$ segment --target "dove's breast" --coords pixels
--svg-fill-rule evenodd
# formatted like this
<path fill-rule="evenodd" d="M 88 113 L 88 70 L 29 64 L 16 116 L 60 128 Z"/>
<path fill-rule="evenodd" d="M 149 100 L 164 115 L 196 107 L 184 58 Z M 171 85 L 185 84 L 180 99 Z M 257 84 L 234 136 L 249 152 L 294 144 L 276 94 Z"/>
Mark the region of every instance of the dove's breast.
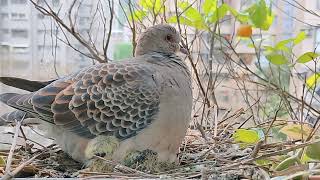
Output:
<path fill-rule="evenodd" d="M 136 136 L 121 142 L 119 149 L 115 154 L 115 159 L 120 159 L 125 151 L 136 150 L 142 150 L 149 149 L 158 153 L 159 160 L 164 161 L 172 161 L 176 160 L 176 154 L 184 137 L 191 118 L 192 100 L 191 80 L 189 71 L 185 65 L 172 62 L 173 63 L 168 63 L 164 66 L 160 65 L 156 67 L 156 72 L 153 76 L 153 79 L 159 87 L 160 95 L 160 107 L 159 112 L 152 124 Z"/>

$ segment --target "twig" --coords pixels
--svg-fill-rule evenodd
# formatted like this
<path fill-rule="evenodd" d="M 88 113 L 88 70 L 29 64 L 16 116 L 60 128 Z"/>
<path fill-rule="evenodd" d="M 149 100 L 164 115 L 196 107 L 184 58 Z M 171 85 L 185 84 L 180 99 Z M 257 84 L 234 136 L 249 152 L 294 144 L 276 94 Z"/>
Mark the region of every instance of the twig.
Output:
<path fill-rule="evenodd" d="M 213 170 L 212 173 L 216 172 L 218 170 L 225 170 L 234 167 L 239 166 L 245 164 L 247 164 L 260 159 L 264 159 L 265 158 L 274 156 L 279 155 L 285 154 L 292 151 L 303 148 L 312 144 L 320 142 L 320 140 L 318 140 L 316 141 L 303 143 L 290 148 L 285 149 L 274 152 L 268 153 L 258 156 L 254 158 L 251 158 L 243 161 L 228 165 L 217 168 L 214 172 Z"/>
<path fill-rule="evenodd" d="M 281 108 L 282 100 L 281 100 L 279 104 L 279 106 L 271 123 L 270 123 L 268 128 L 265 134 L 265 139 L 264 140 L 266 144 L 267 142 L 267 138 L 270 130 L 275 121 L 276 121 L 277 117 L 278 114 Z"/>
<path fill-rule="evenodd" d="M 260 150 L 262 146 L 262 144 L 265 142 L 262 140 L 258 142 L 255 146 L 253 150 L 253 151 L 250 156 L 251 158 L 255 158 L 258 154 L 258 153 Z"/>
<path fill-rule="evenodd" d="M 208 141 L 208 138 L 206 137 L 205 132 L 202 126 L 197 122 L 196 125 L 197 123 L 197 129 L 198 129 L 202 136 L 205 140 L 206 141 Z"/>
<path fill-rule="evenodd" d="M 151 177 L 156 178 L 158 177 L 150 174 L 148 174 L 138 170 L 134 169 L 131 168 L 120 164 L 110 160 L 104 158 L 99 156 L 94 155 L 93 157 L 96 158 L 100 159 L 108 163 L 109 164 L 116 166 L 116 168 L 117 168 L 124 171 L 134 173 L 141 174 L 139 175 L 145 176 L 150 178 Z"/>
<path fill-rule="evenodd" d="M 28 160 L 21 164 L 11 172 L 7 172 L 2 178 L 2 180 L 5 180 L 13 178 L 14 176 L 20 172 L 23 168 L 31 163 L 38 157 L 43 154 L 44 154 L 44 152 L 39 154 L 38 154 L 34 156 Z"/>
<path fill-rule="evenodd" d="M 12 163 L 13 153 L 14 153 L 17 142 L 17 140 L 19 133 L 21 125 L 21 121 L 19 119 L 16 123 L 15 133 L 14 136 L 10 150 L 6 164 L 5 173 L 6 174 L 10 173 L 10 167 Z"/>

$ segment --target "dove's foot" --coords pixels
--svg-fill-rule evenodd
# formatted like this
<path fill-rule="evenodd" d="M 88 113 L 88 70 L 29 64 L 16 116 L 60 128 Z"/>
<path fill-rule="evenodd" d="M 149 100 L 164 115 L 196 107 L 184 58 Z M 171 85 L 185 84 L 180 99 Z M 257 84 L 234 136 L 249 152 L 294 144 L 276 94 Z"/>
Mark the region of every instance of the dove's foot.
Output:
<path fill-rule="evenodd" d="M 87 164 L 86 165 L 89 171 L 102 172 L 112 172 L 115 166 L 112 160 L 113 153 L 116 151 L 119 146 L 119 142 L 115 137 L 111 136 L 99 136 L 94 139 L 90 141 L 87 147 L 86 151 L 86 155 L 87 157 L 91 157 Z"/>
<path fill-rule="evenodd" d="M 92 172 L 105 172 L 105 173 L 109 172 L 113 172 L 115 166 L 114 163 L 112 163 L 111 157 L 104 153 L 98 153 L 90 160 L 89 161 L 86 166 L 87 166 L 87 171 Z M 99 158 L 100 157 L 102 158 Z"/>
<path fill-rule="evenodd" d="M 122 163 L 126 166 L 130 167 L 131 168 L 140 170 L 141 171 L 154 173 L 152 172 L 160 172 L 168 170 L 174 167 L 175 166 L 174 163 L 166 162 L 162 162 L 158 161 L 158 158 L 157 153 L 151 150 L 147 149 L 148 150 L 140 151 L 133 151 L 129 153 L 128 154 L 124 159 Z"/>
<path fill-rule="evenodd" d="M 111 159 L 111 156 L 112 158 L 114 152 L 118 149 L 119 145 L 119 140 L 112 136 L 97 136 L 97 137 L 93 139 L 89 142 L 85 151 L 85 154 L 89 159 L 96 155 L 103 156 L 101 157 L 106 157 L 107 159 Z"/>

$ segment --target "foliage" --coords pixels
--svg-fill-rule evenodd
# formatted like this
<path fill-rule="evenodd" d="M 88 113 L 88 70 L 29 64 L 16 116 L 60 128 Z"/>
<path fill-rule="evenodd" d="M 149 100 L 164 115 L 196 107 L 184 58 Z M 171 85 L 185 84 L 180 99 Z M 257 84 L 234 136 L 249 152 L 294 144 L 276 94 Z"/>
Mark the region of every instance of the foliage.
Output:
<path fill-rule="evenodd" d="M 319 151 L 320 147 L 320 142 L 316 142 L 318 143 L 315 143 L 307 147 L 306 150 L 305 155 L 312 160 L 312 159 L 316 160 L 320 160 L 320 155 Z"/>
<path fill-rule="evenodd" d="M 130 14 L 129 18 L 132 22 L 132 20 L 136 21 L 140 21 L 140 22 L 150 14 L 155 17 L 164 12 L 164 1 L 162 0 L 141 0 L 137 3 L 140 7 L 139 9 L 135 9 L 132 13 L 127 13 Z"/>
<path fill-rule="evenodd" d="M 261 129 L 237 129 L 233 135 L 234 140 L 239 143 L 244 143 L 244 145 L 250 145 L 254 144 L 261 140 L 264 136 L 263 131 L 262 133 Z"/>
<path fill-rule="evenodd" d="M 269 7 L 267 7 L 265 0 L 259 0 L 246 10 L 245 12 L 247 12 L 249 16 L 249 21 L 254 27 L 259 28 L 263 30 L 268 30 L 270 27 L 273 21 L 274 17 L 271 10 L 271 6 Z"/>
<path fill-rule="evenodd" d="M 313 52 L 306 52 L 298 56 L 294 55 L 294 50 L 302 41 L 306 39 L 306 34 L 304 31 L 300 32 L 294 37 L 281 40 L 272 45 L 264 43 L 263 39 L 255 39 L 252 33 L 266 31 L 270 29 L 275 17 L 271 7 L 272 0 L 269 5 L 265 0 L 258 0 L 251 4 L 244 10 L 238 11 L 226 3 L 215 0 L 204 0 L 200 6 L 193 2 L 178 0 L 177 3 L 178 13 L 167 18 L 168 23 L 182 24 L 202 32 L 206 32 L 212 35 L 220 33 L 218 23 L 223 23 L 226 15 L 232 15 L 237 22 L 242 27 L 246 27 L 246 33 L 239 33 L 238 38 L 234 38 L 239 41 L 252 41 L 250 47 L 254 48 L 256 55 L 266 58 L 266 62 L 262 62 L 260 57 L 256 63 L 258 70 L 257 75 L 261 81 L 257 81 L 263 84 L 267 87 L 276 86 L 279 92 L 289 93 L 290 77 L 293 67 L 297 64 L 304 64 L 312 61 L 316 61 L 320 54 Z M 268 128 L 262 128 L 237 129 L 232 136 L 235 142 L 242 147 L 252 147 L 267 136 L 271 135 L 268 141 L 282 142 L 290 139 L 297 140 L 306 139 L 313 130 L 307 125 L 293 124 L 284 124 L 271 127 L 268 130 L 269 134 L 265 134 Z M 320 146 L 318 142 L 306 147 L 305 149 L 293 151 L 287 154 L 279 155 L 257 160 L 255 163 L 263 166 L 268 167 L 274 171 L 279 171 L 288 170 L 293 166 L 301 164 L 305 164 L 312 160 L 319 160 L 318 150 Z M 261 112 L 259 112 L 259 118 L 266 116 L 267 119 L 271 119 L 281 117 L 287 118 L 288 112 L 288 107 L 284 105 L 284 95 L 273 91 L 268 91 L 266 100 L 262 105 Z M 152 14 L 149 12 L 152 5 L 146 1 L 140 1 L 141 9 L 137 13 L 140 19 Z M 314 88 L 319 80 L 320 73 L 315 73 L 307 78 L 306 83 L 307 87 Z M 162 14 L 159 4 L 156 9 Z M 239 32 L 244 29 L 237 29 Z"/>
<path fill-rule="evenodd" d="M 308 88 L 313 89 L 315 88 L 320 79 L 319 80 L 320 76 L 320 73 L 314 73 L 314 74 L 308 77 L 306 81 L 306 84 Z"/>
<path fill-rule="evenodd" d="M 290 124 L 281 128 L 280 131 L 281 132 L 287 135 L 290 139 L 295 140 L 299 140 L 303 138 L 306 139 L 311 132 L 312 132 L 312 130 L 310 126 L 306 124 L 301 125 L 299 124 Z"/>
<path fill-rule="evenodd" d="M 300 32 L 296 37 L 287 39 L 280 41 L 274 46 L 268 46 L 266 45 L 262 47 L 266 50 L 264 50 L 264 53 L 269 61 L 273 64 L 278 65 L 289 65 L 290 63 L 290 59 L 292 54 L 293 48 L 301 42 L 306 38 L 305 32 Z M 302 60 L 298 61 L 296 61 L 300 63 L 303 62 Z M 305 61 L 306 58 L 302 57 L 303 60 Z"/>
<path fill-rule="evenodd" d="M 299 63 L 306 63 L 310 61 L 315 59 L 320 56 L 318 53 L 311 52 L 307 52 L 305 53 L 298 58 L 297 61 Z"/>

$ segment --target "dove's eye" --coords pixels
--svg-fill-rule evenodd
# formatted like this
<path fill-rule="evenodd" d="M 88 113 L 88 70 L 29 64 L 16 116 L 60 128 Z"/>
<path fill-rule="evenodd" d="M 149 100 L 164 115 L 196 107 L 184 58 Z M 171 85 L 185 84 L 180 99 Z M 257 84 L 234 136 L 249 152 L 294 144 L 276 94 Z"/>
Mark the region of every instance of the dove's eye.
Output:
<path fill-rule="evenodd" d="M 172 42 L 173 42 L 173 38 L 172 35 L 167 35 L 166 38 L 167 41 Z"/>

